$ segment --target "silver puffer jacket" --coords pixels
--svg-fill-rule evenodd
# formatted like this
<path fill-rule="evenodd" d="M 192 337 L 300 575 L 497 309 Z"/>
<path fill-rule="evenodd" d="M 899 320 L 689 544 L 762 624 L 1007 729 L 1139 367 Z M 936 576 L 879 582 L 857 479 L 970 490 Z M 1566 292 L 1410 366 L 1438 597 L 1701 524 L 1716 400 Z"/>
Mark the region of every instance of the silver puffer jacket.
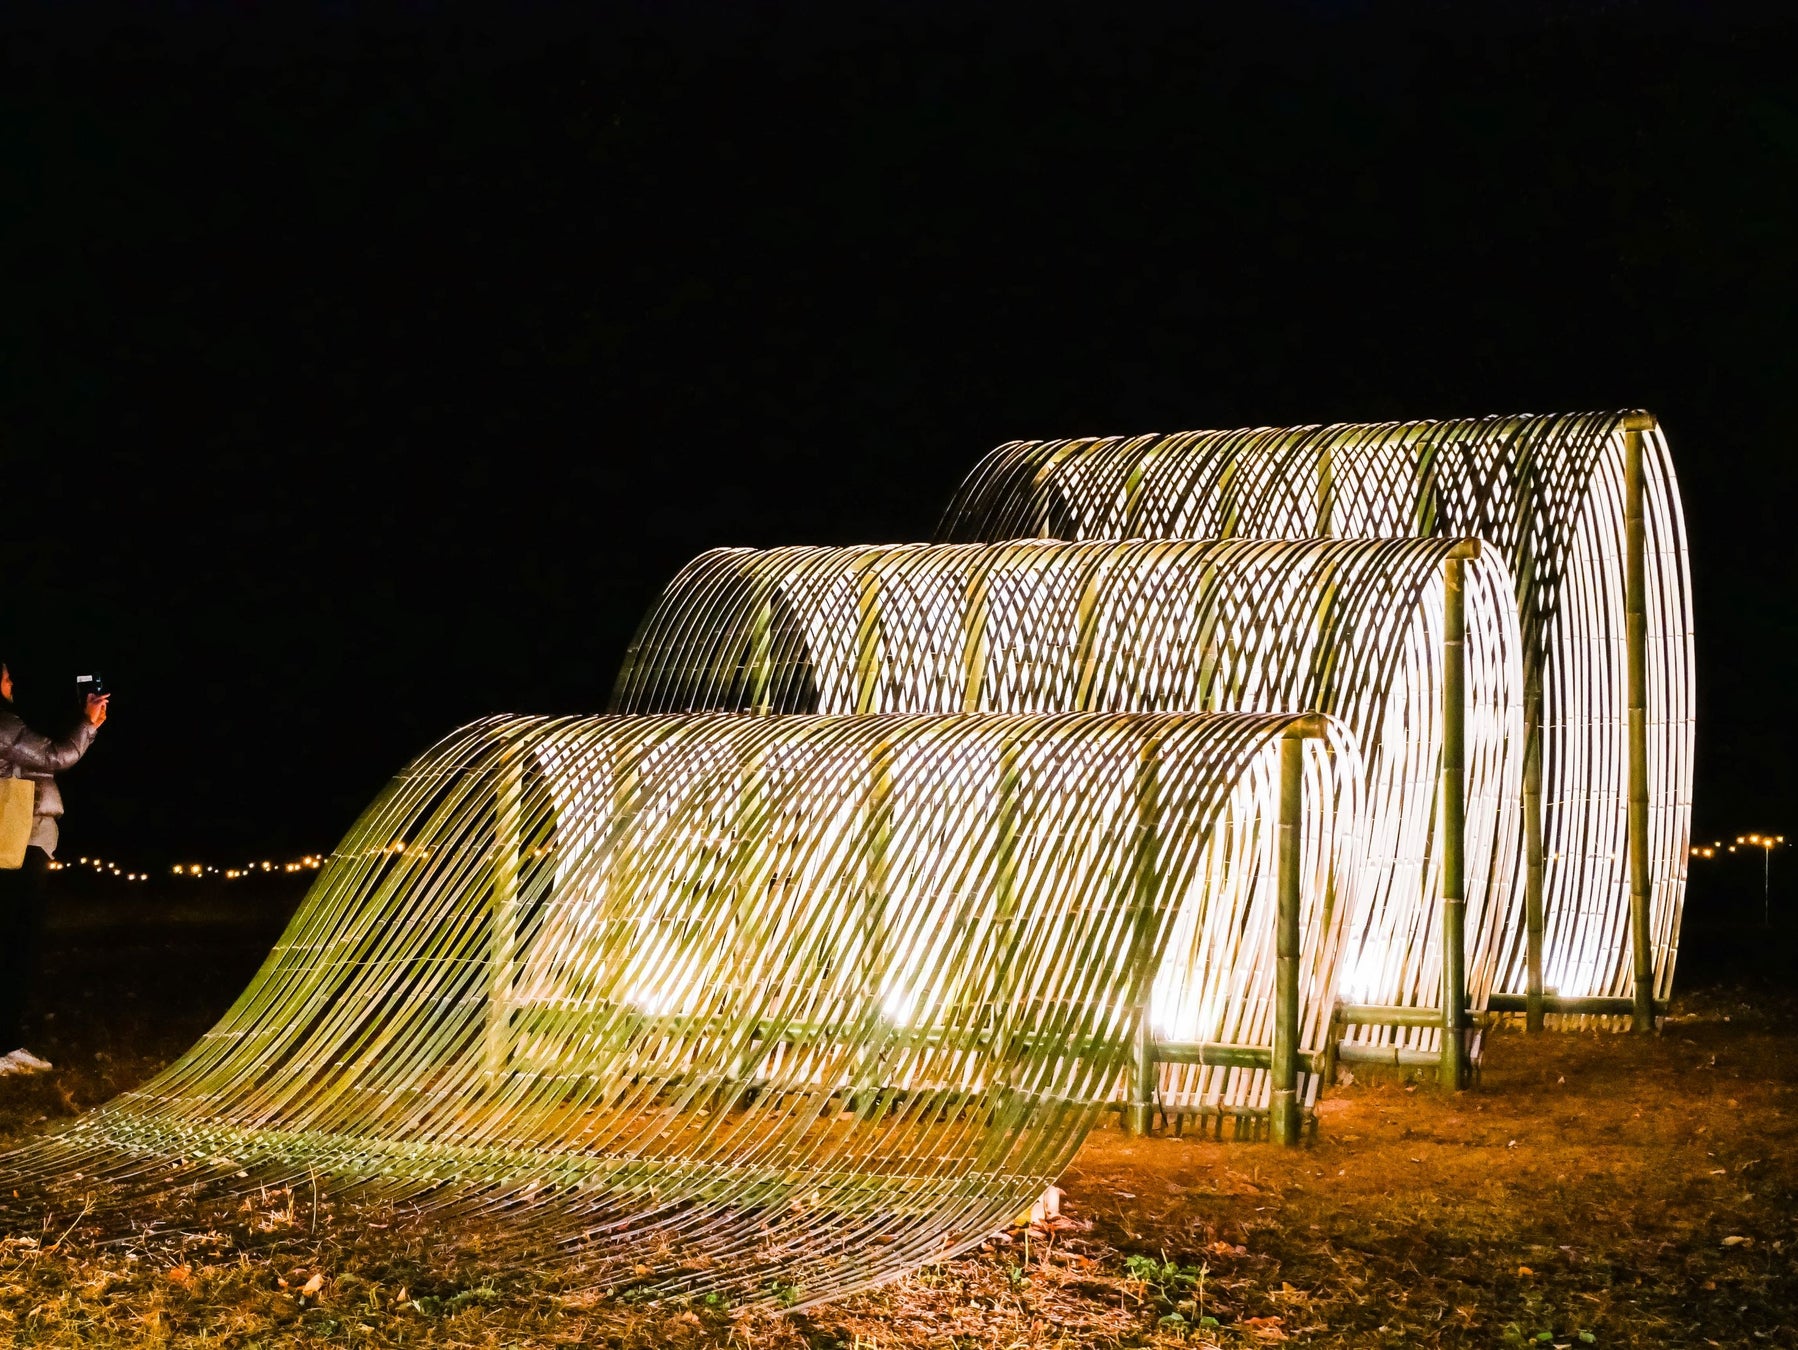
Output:
<path fill-rule="evenodd" d="M 55 741 L 29 729 L 9 704 L 0 703 L 0 776 L 26 778 L 36 782 L 35 816 L 59 817 L 63 814 L 63 804 L 54 775 L 72 767 L 82 758 L 94 740 L 98 729 L 84 719 L 62 740 Z"/>

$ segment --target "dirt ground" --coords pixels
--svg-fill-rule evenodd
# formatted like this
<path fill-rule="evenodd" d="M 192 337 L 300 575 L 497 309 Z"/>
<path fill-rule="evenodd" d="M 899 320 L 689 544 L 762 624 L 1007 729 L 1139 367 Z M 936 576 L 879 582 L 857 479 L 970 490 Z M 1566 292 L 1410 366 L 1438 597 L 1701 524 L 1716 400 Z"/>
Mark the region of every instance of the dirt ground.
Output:
<path fill-rule="evenodd" d="M 422 1237 L 345 1236 L 296 1224 L 247 1250 L 218 1237 L 182 1249 L 96 1245 L 52 1231 L 0 1237 L 0 1336 L 15 1346 L 747 1346 L 876 1348 L 1158 1345 L 1477 1346 L 1798 1346 L 1798 1137 L 1798 998 L 1765 981 L 1685 991 L 1659 1037 L 1494 1034 L 1478 1087 L 1449 1100 L 1427 1085 L 1370 1075 L 1327 1094 L 1315 1141 L 1301 1149 L 1096 1132 L 1064 1176 L 1064 1219 L 1048 1227 L 1001 1234 L 979 1252 L 806 1315 L 741 1314 L 702 1305 L 624 1305 L 543 1279 L 459 1265 Z M 139 1080 L 186 1046 L 241 986 L 270 940 L 269 922 L 220 923 L 216 914 L 191 913 L 151 925 L 65 928 L 52 951 L 41 1049 L 60 1065 L 53 1076 L 0 1080 L 0 1144 L 25 1138 Z"/>

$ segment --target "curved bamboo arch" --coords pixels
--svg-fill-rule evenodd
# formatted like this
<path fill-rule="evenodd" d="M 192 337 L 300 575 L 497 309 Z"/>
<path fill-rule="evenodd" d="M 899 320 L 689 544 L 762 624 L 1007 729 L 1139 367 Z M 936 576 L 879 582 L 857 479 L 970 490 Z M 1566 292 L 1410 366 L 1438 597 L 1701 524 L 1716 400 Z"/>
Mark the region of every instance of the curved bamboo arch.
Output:
<path fill-rule="evenodd" d="M 941 539 L 1444 535 L 1479 537 L 1497 548 L 1515 579 L 1524 646 L 1526 749 L 1524 820 L 1526 887 L 1544 922 L 1543 981 L 1565 998 L 1635 995 L 1637 1026 L 1646 1026 L 1648 990 L 1663 999 L 1671 991 L 1689 845 L 1694 703 L 1689 565 L 1677 482 L 1664 435 L 1646 412 L 1611 412 L 1255 429 L 1008 443 L 995 449 L 970 473 L 943 518 Z M 1641 942 L 1632 932 L 1631 891 L 1640 895 Z M 1639 753 L 1629 752 L 1631 716 L 1640 718 Z M 1642 652 L 1642 668 L 1631 672 L 1630 647 Z M 1632 585 L 1632 556 L 1642 565 Z"/>
<path fill-rule="evenodd" d="M 0 1161 L 0 1209 L 30 1212 L 47 1200 L 129 1218 L 147 1197 L 181 1194 L 202 1210 L 267 1186 L 315 1184 L 334 1208 L 402 1204 L 451 1242 L 449 1219 L 498 1218 L 513 1245 L 573 1244 L 597 1282 L 654 1295 L 701 1293 L 806 1304 L 875 1284 L 982 1240 L 1052 1182 L 1108 1099 L 1152 1009 L 1215 1039 L 1257 1038 L 1276 1017 L 1275 966 L 1302 966 L 1289 1015 L 1317 1045 L 1327 1018 L 1342 914 L 1298 898 L 1354 884 L 1359 757 L 1349 731 L 1315 715 L 1057 715 L 502 718 L 459 730 L 394 779 L 333 854 L 262 971 L 213 1031 L 153 1080 Z M 1232 1068 L 1241 1095 L 1269 1097 L 1269 1070 Z"/>
<path fill-rule="evenodd" d="M 1441 1008 L 1443 834 L 1437 829 L 1443 738 L 1444 564 L 1465 551 L 1455 539 L 1054 542 L 711 551 L 687 565 L 647 614 L 617 680 L 612 710 L 627 713 L 694 711 L 828 712 L 1313 710 L 1339 717 L 1365 747 L 1366 872 L 1362 911 L 1351 918 L 1338 993 L 1345 1004 Z M 1489 989 L 1522 971 L 1525 915 L 1517 858 L 1522 685 L 1512 580 L 1489 554 L 1464 561 L 1467 689 L 1466 864 L 1469 1006 L 1483 1011 Z M 1438 1044 L 1438 1029 L 1412 1025 L 1357 1027 L 1351 1039 L 1427 1052 Z M 1164 1099 L 1177 1106 L 1203 1100 L 1178 1082 L 1163 1081 Z"/>

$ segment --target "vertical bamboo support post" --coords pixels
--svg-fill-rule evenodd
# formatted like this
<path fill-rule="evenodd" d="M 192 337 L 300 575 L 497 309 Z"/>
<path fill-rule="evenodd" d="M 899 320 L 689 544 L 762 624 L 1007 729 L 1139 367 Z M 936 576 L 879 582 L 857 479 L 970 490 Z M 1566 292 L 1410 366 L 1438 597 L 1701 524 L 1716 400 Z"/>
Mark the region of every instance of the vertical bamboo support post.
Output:
<path fill-rule="evenodd" d="M 1138 764 L 1136 787 L 1137 839 L 1133 871 L 1133 903 L 1138 951 L 1148 944 L 1158 884 L 1157 862 L 1159 831 L 1158 739 L 1151 738 L 1143 747 Z M 1127 1122 L 1130 1132 L 1146 1136 L 1151 1130 L 1157 1069 L 1152 1038 L 1151 1003 L 1156 971 L 1147 971 L 1136 1013 L 1134 1043 L 1128 1085 Z"/>
<path fill-rule="evenodd" d="M 758 855 L 767 826 L 767 797 L 761 750 L 752 746 L 740 763 L 740 799 L 733 819 L 730 873 L 734 901 L 728 918 L 736 962 L 728 977 L 736 988 L 742 988 L 753 960 L 745 960 L 747 945 L 742 936 L 746 924 L 752 923 L 770 897 L 771 879 L 758 869 Z M 741 1030 L 731 1077 L 714 1096 L 713 1110 L 736 1107 L 764 1057 L 764 1046 L 750 1029 Z M 638 771 L 635 763 L 619 760 L 615 769 L 613 813 L 620 825 L 635 808 Z"/>
<path fill-rule="evenodd" d="M 1440 798 L 1443 851 L 1441 890 L 1442 920 L 1442 1030 L 1439 1079 L 1443 1091 L 1458 1091 L 1466 1082 L 1465 835 L 1465 714 L 1466 708 L 1464 559 L 1478 554 L 1478 542 L 1458 544 L 1445 562 L 1444 670 L 1443 742 Z"/>
<path fill-rule="evenodd" d="M 749 711 L 756 714 L 766 714 L 772 711 L 772 606 L 768 585 L 765 581 L 757 590 L 752 618 L 749 649 Z"/>
<path fill-rule="evenodd" d="M 1544 890 L 1543 715 L 1543 684 L 1544 646 L 1539 602 L 1536 595 L 1537 570 L 1536 563 L 1537 468 L 1531 451 L 1519 461 L 1517 491 L 1517 559 L 1515 579 L 1519 587 L 1519 616 L 1523 646 L 1523 753 L 1521 799 L 1524 860 L 1524 898 L 1526 945 L 1526 1033 L 1544 1031 L 1545 999 L 1543 960 L 1545 930 Z"/>
<path fill-rule="evenodd" d="M 1017 938 L 1017 906 L 1018 832 L 1020 808 L 1020 777 L 1017 742 L 1008 736 L 1000 750 L 994 853 L 994 914 L 992 956 L 996 976 L 991 1052 L 995 1066 L 1009 1059 L 1008 1044 L 1018 1015 L 1015 1006 L 1017 983 L 1014 955 Z"/>
<path fill-rule="evenodd" d="M 879 575 L 872 566 L 860 574 L 857 595 L 857 619 L 854 706 L 856 714 L 874 713 L 879 688 L 880 628 L 879 599 Z"/>
<path fill-rule="evenodd" d="M 1316 495 L 1316 534 L 1321 537 L 1331 537 L 1333 533 L 1335 496 L 1333 454 L 1333 442 L 1326 437 L 1320 449 L 1317 462 Z"/>
<path fill-rule="evenodd" d="M 504 1071 L 510 1059 L 512 1000 L 517 958 L 518 895 L 522 825 L 522 761 L 516 754 L 508 754 L 499 767 L 495 791 L 495 825 L 490 897 L 491 935 L 483 1063 L 486 1073 L 494 1078 Z"/>
<path fill-rule="evenodd" d="M 1544 1028 L 1545 1011 L 1543 961 L 1545 919 L 1544 908 L 1543 808 L 1542 781 L 1543 755 L 1541 661 L 1533 647 L 1524 689 L 1524 751 L 1522 797 L 1525 863 L 1526 975 L 1526 1033 L 1540 1033 Z"/>
<path fill-rule="evenodd" d="M 980 711 L 988 656 L 987 616 L 988 602 L 988 571 L 979 565 L 967 583 L 963 639 L 963 687 L 962 710 L 970 713 Z"/>
<path fill-rule="evenodd" d="M 1084 711 L 1093 709 L 1095 705 L 1095 684 L 1098 673 L 1096 653 L 1099 605 L 1103 583 L 1103 565 L 1096 553 L 1090 561 L 1088 572 L 1077 603 L 1074 678 L 1075 682 L 1074 709 Z"/>
<path fill-rule="evenodd" d="M 884 1016 L 885 983 L 887 975 L 887 898 L 892 819 L 892 744 L 883 738 L 874 748 L 869 763 L 870 782 L 865 821 L 866 882 L 863 899 L 862 930 L 862 983 L 864 995 L 877 1016 Z M 880 1098 L 880 1063 L 871 1047 L 864 1047 L 855 1069 L 857 1106 L 865 1116 L 873 1112 Z"/>
<path fill-rule="evenodd" d="M 1651 886 L 1648 850 L 1648 811 L 1646 721 L 1646 548 L 1643 496 L 1643 433 L 1655 426 L 1652 416 L 1635 412 L 1624 418 L 1627 690 L 1628 700 L 1628 787 L 1627 820 L 1631 925 L 1634 974 L 1632 1030 L 1639 1033 L 1652 1032 L 1654 979 L 1651 921 Z"/>
<path fill-rule="evenodd" d="M 1124 486 L 1125 505 L 1124 509 L 1122 535 L 1127 538 L 1146 537 L 1150 532 L 1144 529 L 1142 523 L 1137 517 L 1137 508 L 1143 481 L 1153 462 L 1153 453 L 1145 453 L 1133 463 L 1126 475 Z"/>
<path fill-rule="evenodd" d="M 1299 1018 L 1300 914 L 1300 864 L 1303 768 L 1303 739 L 1295 728 L 1282 737 L 1279 748 L 1279 774 L 1280 788 L 1277 846 L 1276 980 L 1270 1094 L 1270 1139 L 1277 1145 L 1296 1146 L 1300 1139 L 1300 1117 L 1297 1096 Z"/>

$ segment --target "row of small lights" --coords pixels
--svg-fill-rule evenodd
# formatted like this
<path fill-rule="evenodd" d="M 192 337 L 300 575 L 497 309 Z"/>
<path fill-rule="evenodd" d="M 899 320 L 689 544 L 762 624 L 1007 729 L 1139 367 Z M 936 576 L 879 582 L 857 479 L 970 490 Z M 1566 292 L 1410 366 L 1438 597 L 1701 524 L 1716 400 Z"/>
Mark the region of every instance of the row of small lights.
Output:
<path fill-rule="evenodd" d="M 1734 844 L 1726 846 L 1719 840 L 1708 846 L 1694 846 L 1690 851 L 1692 857 L 1714 858 L 1720 849 L 1734 854 L 1740 846 L 1757 847 L 1767 851 L 1785 843 L 1785 836 L 1751 834 L 1743 836 L 1738 836 Z"/>
<path fill-rule="evenodd" d="M 267 860 L 247 863 L 240 867 L 224 867 L 198 863 L 173 865 L 173 876 L 196 878 L 215 876 L 231 881 L 247 876 L 280 873 L 295 873 L 322 868 L 324 857 L 317 855 L 307 855 L 301 859 L 282 862 Z M 150 873 L 144 871 L 128 870 L 111 861 L 99 858 L 80 857 L 74 862 L 50 861 L 50 870 L 70 870 L 80 868 L 134 882 L 148 881 Z"/>
<path fill-rule="evenodd" d="M 268 860 L 225 868 L 199 863 L 173 865 L 172 872 L 174 876 L 197 878 L 217 876 L 232 880 L 247 876 L 280 872 L 289 874 L 322 868 L 324 857 L 309 854 L 297 860 L 278 863 Z M 1712 859 L 1720 849 L 1732 853 L 1743 846 L 1770 850 L 1785 843 L 1785 836 L 1750 834 L 1737 837 L 1735 844 L 1726 846 L 1719 840 L 1710 845 L 1693 846 L 1689 849 L 1691 857 Z M 105 859 L 82 857 L 75 863 L 51 861 L 50 870 L 63 870 L 78 866 L 131 881 L 146 881 L 148 872 L 129 871 Z M 405 841 L 395 841 L 378 852 L 404 854 L 407 848 Z M 540 848 L 533 851 L 534 856 L 542 856 L 547 850 Z"/>
<path fill-rule="evenodd" d="M 172 870 L 174 875 L 198 878 L 210 875 L 221 876 L 228 881 L 254 874 L 295 873 L 310 870 L 316 870 L 322 866 L 324 859 L 317 855 L 307 855 L 299 860 L 277 863 L 270 861 L 252 862 L 238 868 L 224 868 L 203 864 L 175 864 Z"/>

